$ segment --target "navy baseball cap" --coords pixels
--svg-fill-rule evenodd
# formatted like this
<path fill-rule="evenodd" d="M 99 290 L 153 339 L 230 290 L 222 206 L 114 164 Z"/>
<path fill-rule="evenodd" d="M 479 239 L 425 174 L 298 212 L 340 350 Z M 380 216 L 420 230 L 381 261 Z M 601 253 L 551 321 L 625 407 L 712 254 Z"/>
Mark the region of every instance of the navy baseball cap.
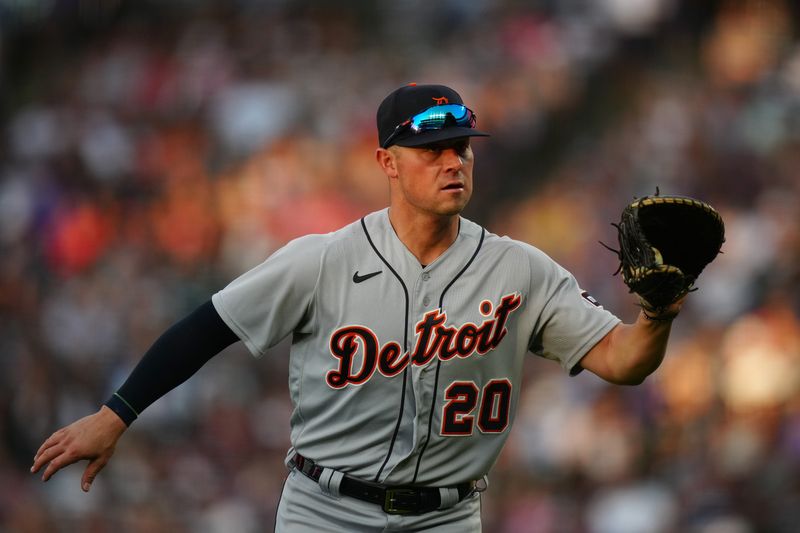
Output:
<path fill-rule="evenodd" d="M 381 147 L 386 148 L 392 145 L 410 147 L 424 145 L 448 139 L 476 136 L 488 136 L 489 134 L 476 129 L 476 114 L 464 105 L 461 97 L 455 90 L 443 85 L 425 85 L 409 84 L 395 90 L 384 99 L 378 108 L 377 115 L 378 141 Z"/>

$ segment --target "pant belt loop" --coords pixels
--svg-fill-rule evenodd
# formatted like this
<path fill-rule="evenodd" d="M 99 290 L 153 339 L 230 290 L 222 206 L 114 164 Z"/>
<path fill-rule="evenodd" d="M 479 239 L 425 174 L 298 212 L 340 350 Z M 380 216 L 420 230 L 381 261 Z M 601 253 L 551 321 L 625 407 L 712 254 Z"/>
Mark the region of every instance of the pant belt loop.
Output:
<path fill-rule="evenodd" d="M 340 489 L 341 482 L 344 476 L 342 472 L 328 468 L 324 468 L 320 475 L 318 483 L 322 491 L 322 492 L 335 498 L 341 498 Z"/>
<path fill-rule="evenodd" d="M 449 508 L 453 506 L 459 502 L 459 494 L 458 489 L 452 488 L 442 487 L 444 488 L 439 488 L 440 502 L 438 509 L 445 509 Z"/>
<path fill-rule="evenodd" d="M 284 463 L 287 469 L 291 472 L 296 466 L 294 459 L 296 453 L 294 448 L 291 446 L 284 460 Z"/>

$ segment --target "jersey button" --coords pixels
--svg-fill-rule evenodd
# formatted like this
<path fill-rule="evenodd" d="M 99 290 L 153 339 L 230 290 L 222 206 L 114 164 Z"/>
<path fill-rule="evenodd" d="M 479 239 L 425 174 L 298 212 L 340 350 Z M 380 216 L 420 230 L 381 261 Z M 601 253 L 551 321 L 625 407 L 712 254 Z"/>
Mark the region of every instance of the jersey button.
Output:
<path fill-rule="evenodd" d="M 430 274 L 427 272 L 423 272 L 422 276 L 422 280 L 424 281 L 428 281 L 430 278 Z"/>
<path fill-rule="evenodd" d="M 425 307 L 426 305 L 426 307 L 430 305 L 430 298 L 426 296 L 427 297 L 424 297 L 422 302 Z"/>

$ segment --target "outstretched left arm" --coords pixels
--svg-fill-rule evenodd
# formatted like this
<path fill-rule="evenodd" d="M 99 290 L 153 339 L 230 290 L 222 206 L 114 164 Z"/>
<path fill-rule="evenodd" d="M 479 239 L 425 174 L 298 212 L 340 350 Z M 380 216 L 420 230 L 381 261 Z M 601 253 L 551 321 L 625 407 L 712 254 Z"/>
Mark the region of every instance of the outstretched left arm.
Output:
<path fill-rule="evenodd" d="M 683 303 L 683 298 L 666 309 L 662 318 L 651 319 L 641 310 L 634 324 L 619 324 L 597 343 L 581 360 L 579 364 L 585 369 L 612 383 L 626 385 L 637 385 L 642 383 L 646 377 L 656 370 L 663 360 L 673 319 L 678 313 Z"/>

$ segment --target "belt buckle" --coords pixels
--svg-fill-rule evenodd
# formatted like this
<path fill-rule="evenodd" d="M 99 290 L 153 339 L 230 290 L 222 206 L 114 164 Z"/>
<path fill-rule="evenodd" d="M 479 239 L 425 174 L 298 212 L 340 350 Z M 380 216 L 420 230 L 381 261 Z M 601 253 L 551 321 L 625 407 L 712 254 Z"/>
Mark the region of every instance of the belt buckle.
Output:
<path fill-rule="evenodd" d="M 413 514 L 418 511 L 419 503 L 419 494 L 417 489 L 411 488 L 387 488 L 385 491 L 385 497 L 383 509 L 387 514 L 393 514 L 402 515 Z"/>

